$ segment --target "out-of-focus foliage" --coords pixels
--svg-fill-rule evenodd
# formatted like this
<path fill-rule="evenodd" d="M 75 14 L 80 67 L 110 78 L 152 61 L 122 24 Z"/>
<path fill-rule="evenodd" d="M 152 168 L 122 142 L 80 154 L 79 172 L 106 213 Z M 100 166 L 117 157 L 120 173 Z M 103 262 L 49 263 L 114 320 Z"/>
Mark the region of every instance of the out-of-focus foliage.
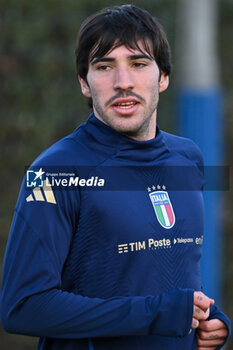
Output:
<path fill-rule="evenodd" d="M 0 99 L 1 111 L 0 120 L 1 174 L 0 189 L 1 193 L 0 212 L 0 268 L 1 268 L 6 241 L 21 180 L 25 172 L 25 167 L 31 163 L 37 155 L 57 140 L 69 133 L 88 117 L 89 111 L 86 100 L 81 94 L 76 78 L 74 52 L 78 28 L 87 15 L 103 7 L 111 5 L 125 3 L 121 1 L 93 0 L 48 0 L 44 1 L 14 0 L 9 1 L 0 0 L 0 36 L 1 40 L 0 71 Z M 232 33 L 232 22 L 233 8 L 231 0 L 221 0 L 220 27 L 220 49 L 226 100 L 226 108 L 225 115 L 227 143 L 229 148 L 227 164 L 232 156 L 231 151 L 233 144 L 233 89 L 232 78 L 233 74 L 232 53 L 233 42 Z M 159 18 L 167 32 L 173 50 L 175 43 L 176 0 L 135 0 L 133 3 L 146 9 Z M 225 248 L 226 254 L 225 293 L 226 297 L 225 304 L 233 316 L 233 308 L 232 293 L 233 259 L 230 250 L 232 243 L 231 230 L 233 226 L 232 203 L 229 192 L 226 197 L 225 231 L 228 242 Z M 175 86 L 172 80 L 170 90 L 161 96 L 159 111 L 159 124 L 168 131 L 172 131 L 174 124 L 174 94 Z M 35 348 L 35 341 L 28 337 L 8 335 L 0 329 L 0 350 L 29 350 Z"/>

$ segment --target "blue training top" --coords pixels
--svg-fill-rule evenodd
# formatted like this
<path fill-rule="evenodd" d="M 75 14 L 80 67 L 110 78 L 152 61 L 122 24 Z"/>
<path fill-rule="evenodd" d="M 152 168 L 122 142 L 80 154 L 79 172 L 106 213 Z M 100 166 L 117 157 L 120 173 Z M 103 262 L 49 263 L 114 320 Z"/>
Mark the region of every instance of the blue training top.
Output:
<path fill-rule="evenodd" d="M 43 350 L 171 350 L 197 350 L 195 331 L 190 332 L 192 322 L 194 290 L 201 290 L 200 267 L 204 220 L 202 190 L 203 185 L 202 156 L 193 141 L 166 133 L 157 128 L 156 137 L 152 140 L 140 142 L 121 135 L 91 115 L 87 122 L 79 127 L 75 132 L 59 141 L 41 154 L 32 165 L 22 185 L 16 208 L 6 251 L 3 272 L 1 296 L 1 316 L 3 327 L 10 332 L 40 337 L 38 349 Z M 226 323 L 230 333 L 230 320 L 213 305 L 210 318 L 219 318 Z M 30 183 L 31 175 L 35 180 Z"/>

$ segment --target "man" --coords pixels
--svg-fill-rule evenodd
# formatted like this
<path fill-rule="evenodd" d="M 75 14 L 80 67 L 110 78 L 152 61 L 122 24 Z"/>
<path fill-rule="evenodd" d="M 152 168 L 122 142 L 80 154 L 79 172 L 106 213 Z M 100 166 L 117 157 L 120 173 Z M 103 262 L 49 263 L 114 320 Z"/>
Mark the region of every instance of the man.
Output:
<path fill-rule="evenodd" d="M 120 349 L 198 349 L 203 350 L 220 348 L 230 334 L 230 321 L 201 290 L 199 263 L 203 230 L 202 175 L 200 168 L 202 160 L 199 150 L 191 141 L 162 132 L 156 124 L 157 108 L 160 93 L 168 87 L 171 66 L 169 46 L 164 31 L 156 20 L 147 12 L 135 6 L 123 5 L 102 10 L 86 20 L 81 28 L 76 52 L 77 72 L 83 94 L 91 99 L 94 114 L 72 134 L 58 142 L 39 156 L 30 169 L 20 192 L 5 257 L 1 297 L 1 318 L 6 331 L 40 337 L 38 349 L 93 349 L 97 350 Z M 67 188 L 66 184 L 75 184 L 76 179 L 55 178 L 59 171 L 60 178 L 65 174 L 77 174 L 80 181 L 77 187 Z M 187 176 L 185 167 L 192 169 L 192 179 Z M 35 188 L 31 188 L 30 177 L 33 173 Z M 177 167 L 183 171 L 177 173 Z M 187 187 L 183 188 L 185 180 Z"/>

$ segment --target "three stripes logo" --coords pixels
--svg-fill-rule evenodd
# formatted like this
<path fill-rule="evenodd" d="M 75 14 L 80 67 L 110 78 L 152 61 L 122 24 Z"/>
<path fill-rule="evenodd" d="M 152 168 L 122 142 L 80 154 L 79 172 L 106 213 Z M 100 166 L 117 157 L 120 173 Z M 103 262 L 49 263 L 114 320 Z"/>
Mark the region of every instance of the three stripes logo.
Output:
<path fill-rule="evenodd" d="M 157 219 L 161 226 L 165 228 L 165 229 L 169 229 L 173 227 L 175 223 L 175 216 L 171 202 L 168 193 L 165 191 L 156 191 L 149 193 L 149 196 L 154 209 Z"/>
<path fill-rule="evenodd" d="M 56 200 L 52 189 L 47 177 L 46 182 L 44 180 L 43 187 L 36 187 L 32 190 L 32 194 L 29 195 L 26 199 L 27 202 L 38 201 L 42 201 L 54 204 L 56 204 Z"/>

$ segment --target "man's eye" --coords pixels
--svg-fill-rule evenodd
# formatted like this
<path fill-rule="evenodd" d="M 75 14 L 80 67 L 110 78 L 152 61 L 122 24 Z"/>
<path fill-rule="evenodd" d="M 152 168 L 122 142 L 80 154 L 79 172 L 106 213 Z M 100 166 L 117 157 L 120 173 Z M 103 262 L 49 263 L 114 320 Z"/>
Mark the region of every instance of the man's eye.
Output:
<path fill-rule="evenodd" d="M 146 66 L 146 63 L 140 62 L 136 62 L 132 65 L 137 68 L 142 68 Z"/>
<path fill-rule="evenodd" d="M 108 65 L 101 65 L 97 67 L 97 70 L 104 71 L 106 71 L 110 69 L 110 66 Z"/>

